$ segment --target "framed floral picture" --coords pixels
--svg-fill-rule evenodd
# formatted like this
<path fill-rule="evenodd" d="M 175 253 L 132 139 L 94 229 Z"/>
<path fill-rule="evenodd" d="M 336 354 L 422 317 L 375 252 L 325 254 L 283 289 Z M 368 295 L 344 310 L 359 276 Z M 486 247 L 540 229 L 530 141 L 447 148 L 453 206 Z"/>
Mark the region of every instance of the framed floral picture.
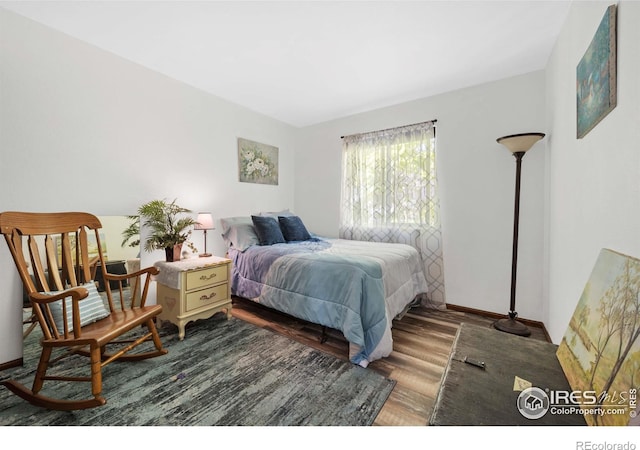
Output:
<path fill-rule="evenodd" d="M 239 181 L 243 182 L 263 184 L 278 185 L 278 147 L 267 145 L 242 138 L 238 138 L 238 151 Z"/>
<path fill-rule="evenodd" d="M 581 139 L 617 106 L 617 75 L 616 36 L 617 24 L 616 13 L 617 9 L 616 5 L 611 5 L 607 9 L 595 34 L 589 46 L 577 67 L 577 138 Z"/>

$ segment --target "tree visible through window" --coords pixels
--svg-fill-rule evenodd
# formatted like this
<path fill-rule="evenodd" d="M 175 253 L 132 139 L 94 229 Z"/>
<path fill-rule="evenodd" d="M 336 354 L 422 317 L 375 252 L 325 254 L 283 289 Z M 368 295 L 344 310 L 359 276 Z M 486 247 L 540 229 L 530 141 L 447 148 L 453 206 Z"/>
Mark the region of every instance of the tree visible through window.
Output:
<path fill-rule="evenodd" d="M 345 137 L 343 143 L 342 226 L 383 227 L 397 227 L 421 225 L 435 225 L 439 222 L 436 175 L 435 152 L 435 134 L 432 121 L 426 123 L 393 129 Z"/>

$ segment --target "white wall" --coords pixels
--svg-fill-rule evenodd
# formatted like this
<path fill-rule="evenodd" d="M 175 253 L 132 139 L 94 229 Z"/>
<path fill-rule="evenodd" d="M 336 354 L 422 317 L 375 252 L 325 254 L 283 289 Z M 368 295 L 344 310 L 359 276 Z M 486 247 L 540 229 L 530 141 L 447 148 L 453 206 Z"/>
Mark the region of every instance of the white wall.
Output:
<path fill-rule="evenodd" d="M 545 323 L 554 342 L 558 343 L 562 338 L 601 249 L 607 248 L 636 257 L 640 256 L 640 112 L 640 2 L 622 1 L 618 3 L 618 50 L 617 107 L 582 139 L 576 139 L 576 67 L 592 39 L 609 3 L 599 2 L 575 2 L 549 61 L 546 73 L 547 95 L 547 129 L 550 135 L 548 142 L 549 192 L 547 217 L 548 223 L 548 319 Z"/>
<path fill-rule="evenodd" d="M 506 314 L 509 310 L 515 178 L 515 159 L 504 147 L 496 143 L 497 137 L 524 132 L 545 132 L 544 127 L 544 71 L 533 73 L 349 117 L 299 130 L 296 158 L 296 180 L 295 209 L 314 232 L 334 237 L 338 234 L 341 168 L 341 136 L 414 123 L 437 118 L 437 167 L 440 187 L 444 250 L 446 299 L 447 303 Z M 516 309 L 521 317 L 542 321 L 544 212 L 544 167 L 546 143 L 543 139 L 523 159 L 522 191 L 521 198 L 518 293 Z"/>
<path fill-rule="evenodd" d="M 207 94 L 0 8 L 0 189 L 2 193 L 0 211 L 11 209 L 41 211 L 80 210 L 102 215 L 135 215 L 138 205 L 153 199 L 177 198 L 179 204 L 194 211 L 211 211 L 217 218 L 293 207 L 294 130 L 289 126 Z M 6 245 L 0 244 L 0 326 L 0 363 L 21 357 L 21 291 Z M 270 186 L 238 182 L 236 137 L 243 137 L 279 147 L 279 186 Z M 208 249 L 218 254 L 225 251 L 218 229 L 208 234 Z M 143 255 L 143 266 L 163 258 L 163 252 Z M 194 232 L 193 242 L 201 246 L 202 232 Z"/>

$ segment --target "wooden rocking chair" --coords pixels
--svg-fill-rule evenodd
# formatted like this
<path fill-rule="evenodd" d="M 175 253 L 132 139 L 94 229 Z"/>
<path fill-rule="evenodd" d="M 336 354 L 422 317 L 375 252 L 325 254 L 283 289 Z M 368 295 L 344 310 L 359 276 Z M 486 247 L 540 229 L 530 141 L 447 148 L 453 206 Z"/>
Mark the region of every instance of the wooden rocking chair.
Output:
<path fill-rule="evenodd" d="M 4 235 L 43 334 L 41 341 L 42 350 L 31 390 L 13 379 L 1 383 L 15 394 L 35 405 L 54 410 L 75 410 L 103 406 L 107 401 L 102 395 L 102 368 L 115 360 L 128 361 L 139 360 L 166 354 L 157 331 L 154 320 L 162 311 L 161 305 L 145 305 L 151 276 L 158 273 L 157 268 L 151 267 L 128 274 L 116 275 L 107 273 L 99 236 L 100 221 L 92 214 L 73 212 L 52 213 L 0 212 L 0 232 Z M 85 376 L 47 375 L 47 369 L 58 359 L 50 360 L 54 349 L 64 349 L 66 354 L 78 354 L 89 357 Z M 45 380 L 91 382 L 91 394 L 80 400 L 57 399 L 40 394 Z M 103 273 L 108 309 L 93 281 L 97 265 Z M 142 335 L 126 340 L 123 335 L 137 327 L 142 327 Z M 145 351 L 131 352 L 134 348 L 147 341 L 152 341 L 153 346 Z M 96 248 L 90 252 L 88 235 L 95 233 Z M 129 301 L 124 295 L 130 295 Z"/>

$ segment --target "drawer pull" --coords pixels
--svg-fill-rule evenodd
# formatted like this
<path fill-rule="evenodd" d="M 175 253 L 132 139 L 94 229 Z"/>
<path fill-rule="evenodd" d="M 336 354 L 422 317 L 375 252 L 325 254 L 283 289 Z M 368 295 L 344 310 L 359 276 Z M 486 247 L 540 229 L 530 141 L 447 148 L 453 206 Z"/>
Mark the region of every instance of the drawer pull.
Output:
<path fill-rule="evenodd" d="M 216 292 L 212 292 L 211 294 L 207 296 L 208 295 L 202 295 L 200 298 L 201 301 L 205 301 L 214 298 L 216 296 Z"/>
<path fill-rule="evenodd" d="M 209 280 L 216 277 L 216 272 L 212 273 L 208 276 L 207 276 L 204 275 L 200 276 L 200 280 L 205 281 Z"/>

